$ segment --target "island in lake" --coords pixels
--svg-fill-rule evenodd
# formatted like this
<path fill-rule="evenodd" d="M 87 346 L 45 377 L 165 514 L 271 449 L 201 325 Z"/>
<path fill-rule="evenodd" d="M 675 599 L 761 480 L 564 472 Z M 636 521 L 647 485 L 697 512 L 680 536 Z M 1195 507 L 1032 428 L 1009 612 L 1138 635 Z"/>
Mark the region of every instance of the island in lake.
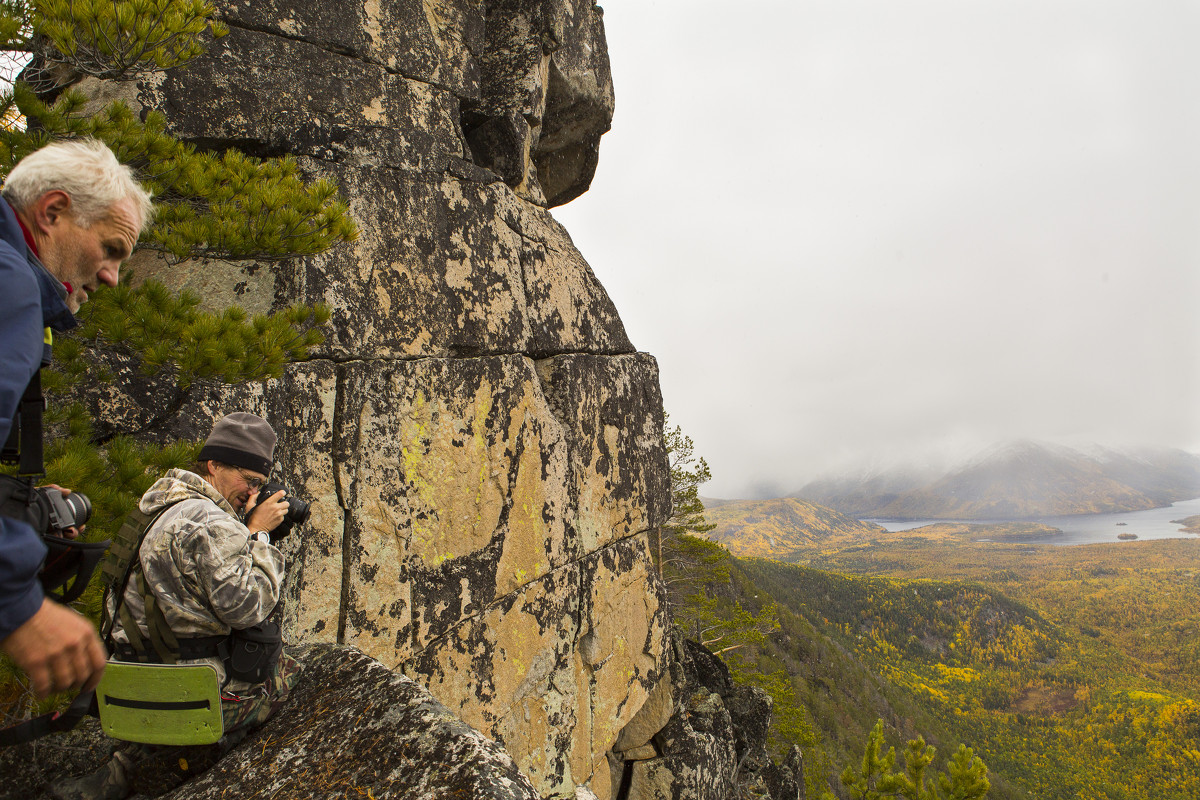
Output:
<path fill-rule="evenodd" d="M 1171 523 L 1181 525 L 1184 532 L 1200 534 L 1200 515 L 1194 515 L 1178 520 L 1172 520 Z"/>

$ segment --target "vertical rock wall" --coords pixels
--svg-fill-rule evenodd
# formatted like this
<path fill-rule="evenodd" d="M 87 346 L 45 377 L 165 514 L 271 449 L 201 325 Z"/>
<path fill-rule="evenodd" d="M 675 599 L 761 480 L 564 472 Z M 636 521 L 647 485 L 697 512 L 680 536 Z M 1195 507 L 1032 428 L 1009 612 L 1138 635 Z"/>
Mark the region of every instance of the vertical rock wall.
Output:
<path fill-rule="evenodd" d="M 646 535 L 667 513 L 669 478 L 661 438 L 662 409 L 654 360 L 633 350 L 612 302 L 548 209 L 586 191 L 614 105 L 600 10 L 588 0 L 231 0 L 216 3 L 231 32 L 191 66 L 126 85 L 90 88 L 165 113 L 174 134 L 210 149 L 237 147 L 256 155 L 293 154 L 307 174 L 339 183 L 362 236 L 321 256 L 276 263 L 189 262 L 171 266 L 145 253 L 133 265 L 138 274 L 197 291 L 214 307 L 235 302 L 257 311 L 297 302 L 325 302 L 334 312 L 329 341 L 313 360 L 292 366 L 283 378 L 258 388 L 204 387 L 172 427 L 173 432 L 202 437 L 210 417 L 242 408 L 268 415 L 281 435 L 278 463 L 285 481 L 315 504 L 311 524 L 290 552 L 286 629 L 292 641 L 347 643 L 427 684 L 434 695 L 468 723 L 502 743 L 542 795 L 570 796 L 585 783 L 601 798 L 612 796 L 605 754 L 663 673 L 664 618 L 651 581 Z M 132 431 L 153 414 L 154 395 L 105 389 L 101 404 L 112 426 Z"/>

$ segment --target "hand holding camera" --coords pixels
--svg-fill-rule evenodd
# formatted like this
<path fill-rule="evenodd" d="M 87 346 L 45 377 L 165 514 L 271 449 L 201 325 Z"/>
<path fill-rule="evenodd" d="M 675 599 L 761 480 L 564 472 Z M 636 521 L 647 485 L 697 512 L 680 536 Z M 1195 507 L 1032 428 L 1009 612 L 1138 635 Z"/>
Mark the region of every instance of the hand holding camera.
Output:
<path fill-rule="evenodd" d="M 307 520 L 310 514 L 310 504 L 295 497 L 288 497 L 286 487 L 278 483 L 271 482 L 264 485 L 259 493 L 247 507 L 247 527 L 252 531 L 267 531 L 272 543 L 276 543 L 288 535 L 295 525 L 302 524 Z"/>
<path fill-rule="evenodd" d="M 80 492 L 63 489 L 55 483 L 33 489 L 33 499 L 31 503 L 31 514 L 34 518 L 34 527 L 42 533 L 61 536 L 71 539 L 77 538 L 91 515 L 92 507 L 89 498 Z"/>

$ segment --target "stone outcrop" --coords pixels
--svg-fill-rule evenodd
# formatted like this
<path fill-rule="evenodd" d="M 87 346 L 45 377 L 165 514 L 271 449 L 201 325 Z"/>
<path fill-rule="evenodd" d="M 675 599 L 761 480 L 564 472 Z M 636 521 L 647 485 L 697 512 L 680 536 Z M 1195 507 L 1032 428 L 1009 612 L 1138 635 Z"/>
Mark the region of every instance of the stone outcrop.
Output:
<path fill-rule="evenodd" d="M 617 794 L 623 800 L 721 800 L 738 797 L 772 800 L 800 800 L 805 797 L 802 761 L 795 745 L 782 766 L 771 761 L 766 750 L 771 713 L 771 700 L 763 690 L 734 683 L 726 664 L 701 645 L 683 639 L 676 631 L 672 637 L 668 672 L 638 716 L 633 719 L 608 755 L 613 785 L 619 787 Z"/>
<path fill-rule="evenodd" d="M 461 720 L 504 746 L 541 797 L 573 797 L 582 786 L 603 800 L 614 796 L 606 754 L 661 681 L 667 644 L 661 600 L 650 573 L 646 536 L 668 513 L 669 491 L 656 363 L 634 349 L 606 292 L 548 209 L 585 191 L 596 165 L 598 141 L 612 119 L 613 95 L 600 10 L 589 0 L 221 0 L 215 4 L 231 31 L 188 67 L 122 84 L 84 83 L 97 97 L 122 98 L 139 111 L 164 111 L 170 131 L 204 149 L 293 156 L 308 176 L 336 181 L 360 230 L 360 239 L 317 256 L 278 262 L 165 261 L 149 252 L 134 257 L 135 273 L 199 293 L 211 309 L 237 303 L 255 312 L 320 301 L 333 311 L 326 343 L 275 381 L 242 387 L 198 385 L 177 409 L 161 384 L 114 359 L 116 379 L 94 388 L 89 398 L 105 433 L 130 432 L 153 439 L 202 438 L 214 417 L 238 409 L 266 415 L 280 434 L 277 477 L 313 504 L 310 523 L 287 543 L 285 633 L 291 642 L 347 644 L 423 684 Z"/>
<path fill-rule="evenodd" d="M 536 800 L 540 796 L 505 751 L 457 718 L 418 683 L 396 674 L 352 648 L 317 644 L 298 651 L 305 668 L 289 700 L 274 717 L 210 769 L 163 797 L 173 800 L 211 800 L 259 797 L 314 798 L 368 796 L 380 800 L 439 800 L 453 796 L 484 800 Z M 42 798 L 45 785 L 64 774 L 86 774 L 106 761 L 113 750 L 113 741 L 103 737 L 94 721 L 74 731 L 18 748 L 0 751 L 5 800 Z"/>
<path fill-rule="evenodd" d="M 337 645 L 306 645 L 292 651 L 304 668 L 286 704 L 269 720 L 212 766 L 214 748 L 197 746 L 177 755 L 191 761 L 198 774 L 181 786 L 160 769 L 134 768 L 133 785 L 168 800 L 220 800 L 224 798 L 319 798 L 365 796 L 381 800 L 415 800 L 466 797 L 488 800 L 535 800 L 540 796 L 507 752 L 461 720 L 419 682 L 393 672 L 355 648 Z M 669 668 L 631 722 L 620 733 L 608 757 L 612 796 L 624 800 L 661 800 L 749 798 L 793 800 L 803 799 L 803 768 L 797 747 L 781 767 L 768 760 L 765 750 L 771 703 L 763 691 L 734 684 L 725 665 L 702 646 L 672 637 Z M 106 762 L 119 744 L 103 735 L 94 719 L 71 731 L 0 751 L 0 800 L 45 800 L 50 783 L 65 777 L 88 774 Z M 597 793 L 578 785 L 575 800 L 595 800 Z"/>

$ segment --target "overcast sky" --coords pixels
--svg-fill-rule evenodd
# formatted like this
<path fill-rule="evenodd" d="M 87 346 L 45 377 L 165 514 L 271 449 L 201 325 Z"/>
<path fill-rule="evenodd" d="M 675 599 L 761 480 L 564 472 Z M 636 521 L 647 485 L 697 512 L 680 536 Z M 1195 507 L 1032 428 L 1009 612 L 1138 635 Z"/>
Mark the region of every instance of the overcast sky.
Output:
<path fill-rule="evenodd" d="M 616 94 L 614 128 L 602 140 L 598 173 L 588 194 L 554 211 L 613 298 L 636 347 L 657 357 L 667 412 L 692 437 L 714 474 L 702 494 L 718 497 L 774 496 L 793 492 L 811 477 L 861 462 L 979 447 L 1012 437 L 1109 444 L 1142 442 L 1200 450 L 1200 3 L 1168 0 L 989 0 L 932 2 L 883 0 L 602 0 Z"/>

